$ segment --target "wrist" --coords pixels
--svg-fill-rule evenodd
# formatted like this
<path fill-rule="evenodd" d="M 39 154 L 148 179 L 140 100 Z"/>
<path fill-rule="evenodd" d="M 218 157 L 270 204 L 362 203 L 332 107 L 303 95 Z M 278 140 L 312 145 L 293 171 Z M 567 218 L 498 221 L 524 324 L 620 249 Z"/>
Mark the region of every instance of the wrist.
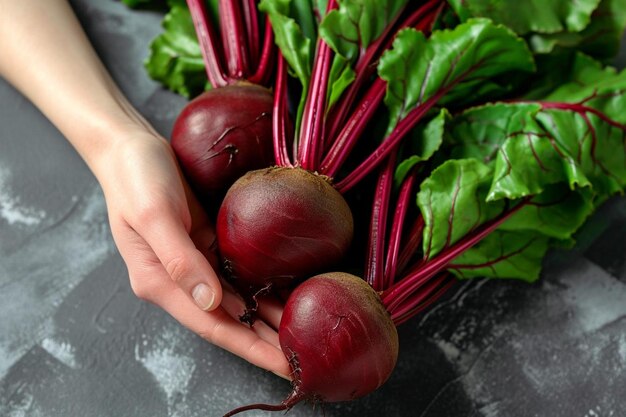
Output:
<path fill-rule="evenodd" d="M 168 142 L 161 136 L 139 115 L 132 117 L 123 116 L 117 117 L 113 114 L 109 113 L 107 117 L 99 120 L 92 126 L 91 131 L 84 136 L 88 140 L 83 142 L 81 146 L 76 146 L 77 150 L 99 182 L 103 185 L 110 177 L 111 171 L 148 152 L 148 148 L 153 150 L 155 145 L 164 147 L 170 151 Z"/>
<path fill-rule="evenodd" d="M 81 121 L 72 126 L 65 135 L 95 175 L 100 178 L 101 173 L 111 162 L 111 158 L 115 158 L 122 148 L 133 142 L 149 140 L 163 140 L 150 124 L 142 117 L 120 93 L 110 101 L 83 113 Z"/>

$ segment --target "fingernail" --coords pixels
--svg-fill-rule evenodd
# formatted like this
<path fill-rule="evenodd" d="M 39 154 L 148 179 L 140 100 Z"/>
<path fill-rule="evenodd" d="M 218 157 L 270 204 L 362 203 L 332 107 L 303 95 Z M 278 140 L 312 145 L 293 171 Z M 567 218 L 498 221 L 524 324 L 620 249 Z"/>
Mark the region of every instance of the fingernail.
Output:
<path fill-rule="evenodd" d="M 272 373 L 286 380 L 291 381 L 292 379 L 291 377 L 281 374 L 282 373 L 272 371 Z"/>
<path fill-rule="evenodd" d="M 211 288 L 208 285 L 201 283 L 194 288 L 192 292 L 192 296 L 198 306 L 203 310 L 210 310 L 213 306 L 215 295 Z"/>

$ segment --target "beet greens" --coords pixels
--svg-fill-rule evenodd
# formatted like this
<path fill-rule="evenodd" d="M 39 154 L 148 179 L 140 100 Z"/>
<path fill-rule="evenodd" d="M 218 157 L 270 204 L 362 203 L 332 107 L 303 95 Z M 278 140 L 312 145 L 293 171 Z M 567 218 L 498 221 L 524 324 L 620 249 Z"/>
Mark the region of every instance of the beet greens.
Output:
<path fill-rule="evenodd" d="M 417 224 L 422 225 L 421 249 L 415 245 L 416 239 L 404 246 L 412 251 L 413 262 L 401 268 L 391 280 L 381 272 L 382 268 L 369 268 L 368 282 L 383 292 L 382 300 L 398 325 L 420 311 L 449 285 L 449 274 L 462 279 L 477 277 L 512 278 L 534 281 L 539 277 L 541 262 L 549 247 L 566 245 L 574 239 L 574 234 L 599 205 L 626 187 L 626 126 L 622 109 L 626 99 L 626 72 L 618 73 L 579 53 L 566 77 L 570 79 L 539 100 L 517 99 L 472 107 L 453 117 L 444 110 L 421 129 L 418 146 L 405 153 L 418 152 L 403 161 L 396 171 L 396 183 L 402 183 L 392 224 L 403 222 L 406 199 L 404 192 L 415 180 L 416 173 L 430 170 L 430 174 L 421 173 L 423 178 L 417 195 Z M 390 250 L 386 256 L 382 250 L 373 251 L 367 265 L 392 264 L 397 262 L 398 250 L 392 250 L 398 231 L 388 237 L 379 225 L 390 220 L 374 218 L 371 246 L 383 247 L 387 240 Z M 389 206 L 390 180 L 376 192 L 374 206 Z M 441 164 L 425 163 L 429 155 L 443 154 Z M 384 169 L 378 178 L 390 175 L 389 169 Z"/>

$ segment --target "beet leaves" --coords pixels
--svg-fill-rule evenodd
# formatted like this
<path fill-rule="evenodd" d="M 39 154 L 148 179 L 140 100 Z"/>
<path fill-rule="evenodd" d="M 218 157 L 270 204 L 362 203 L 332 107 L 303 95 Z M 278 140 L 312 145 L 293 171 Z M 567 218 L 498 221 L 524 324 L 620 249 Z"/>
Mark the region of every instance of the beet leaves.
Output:
<path fill-rule="evenodd" d="M 445 283 L 444 276 L 450 274 L 462 279 L 478 277 L 513 278 L 534 281 L 539 277 L 542 259 L 550 247 L 571 245 L 577 230 L 599 205 L 626 188 L 626 126 L 623 121 L 626 73 L 603 67 L 591 58 L 580 54 L 575 57 L 568 80 L 538 100 L 520 99 L 497 102 L 472 107 L 454 116 L 444 111 L 421 127 L 420 142 L 403 149 L 407 157 L 396 169 L 396 182 L 403 185 L 413 180 L 416 170 L 426 171 L 416 196 L 418 224 L 423 224 L 420 247 L 411 242 L 413 263 L 402 268 L 391 283 L 379 271 L 367 279 L 383 292 L 382 298 L 397 324 L 419 312 L 419 305 L 432 298 Z M 395 255 L 387 255 L 369 263 L 395 262 Z M 380 202 L 388 200 L 383 191 L 376 194 Z M 380 246 L 378 239 L 387 239 L 379 236 L 370 243 Z M 394 221 L 403 214 L 396 209 Z M 428 163 L 424 155 L 433 155 Z M 399 206 L 405 200 L 397 196 Z"/>

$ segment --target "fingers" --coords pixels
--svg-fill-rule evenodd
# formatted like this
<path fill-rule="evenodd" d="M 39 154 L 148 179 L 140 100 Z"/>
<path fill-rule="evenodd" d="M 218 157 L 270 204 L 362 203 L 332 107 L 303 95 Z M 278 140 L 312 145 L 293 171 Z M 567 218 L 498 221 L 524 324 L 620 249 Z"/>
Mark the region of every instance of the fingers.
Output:
<path fill-rule="evenodd" d="M 199 310 L 195 305 L 178 286 L 163 289 L 168 294 L 159 301 L 159 305 L 182 324 L 208 341 L 223 348 L 255 365 L 282 376 L 289 375 L 290 371 L 289 365 L 282 351 L 276 345 L 265 340 L 258 334 L 232 317 L 225 307 L 220 307 L 209 313 Z M 224 293 L 224 302 L 232 309 L 234 301 L 228 293 Z"/>
<path fill-rule="evenodd" d="M 229 291 L 224 291 L 221 305 L 228 314 L 234 319 L 238 321 L 240 316 L 245 310 L 245 303 L 239 296 Z M 276 329 L 266 323 L 262 320 L 256 320 L 251 330 L 255 332 L 259 337 L 268 342 L 279 349 L 280 349 L 278 334 Z"/>
<path fill-rule="evenodd" d="M 152 248 L 130 225 L 113 222 L 112 226 L 122 255 L 129 269 L 131 285 L 136 295 L 157 305 L 166 311 L 183 325 L 207 340 L 241 357 L 255 365 L 275 373 L 285 378 L 290 374 L 290 368 L 279 346 L 278 335 L 274 327 L 278 324 L 267 325 L 261 319 L 251 328 L 239 322 L 238 317 L 243 313 L 245 306 L 243 300 L 232 291 L 228 284 L 224 284 L 222 299 L 222 307 L 218 307 L 210 312 L 202 311 L 185 290 L 174 281 L 166 271 L 161 260 L 156 255 Z M 275 313 L 281 310 L 272 308 Z"/>
<path fill-rule="evenodd" d="M 283 313 L 284 305 L 280 301 L 273 297 L 262 297 L 259 301 L 258 314 L 261 319 L 268 324 L 274 329 L 279 329 L 280 321 Z"/>
<path fill-rule="evenodd" d="M 165 212 L 153 217 L 152 222 L 144 222 L 140 234 L 152 249 L 165 269 L 171 280 L 178 285 L 187 296 L 202 310 L 209 311 L 215 308 L 221 303 L 222 291 L 217 275 L 204 254 L 197 249 L 179 214 Z"/>
<path fill-rule="evenodd" d="M 183 184 L 192 222 L 190 233 L 191 238 L 198 250 L 203 253 L 215 270 L 219 268 L 217 252 L 217 245 L 216 234 L 214 226 L 210 220 L 205 210 L 200 204 L 195 196 L 191 191 L 187 183 L 183 181 Z"/>

